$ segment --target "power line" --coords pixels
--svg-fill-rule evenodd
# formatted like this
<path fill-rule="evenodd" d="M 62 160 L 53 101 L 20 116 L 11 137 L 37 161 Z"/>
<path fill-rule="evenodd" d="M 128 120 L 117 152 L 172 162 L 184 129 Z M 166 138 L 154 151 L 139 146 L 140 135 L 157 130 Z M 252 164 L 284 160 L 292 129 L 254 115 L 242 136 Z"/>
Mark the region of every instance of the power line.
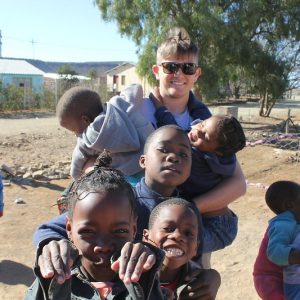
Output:
<path fill-rule="evenodd" d="M 129 49 L 123 49 L 125 48 L 120 49 L 106 48 L 89 48 L 83 47 L 73 46 L 58 44 L 49 43 L 39 42 L 32 39 L 33 40 L 26 40 L 14 37 L 6 36 L 1 36 L 4 38 L 13 40 L 25 43 L 30 43 L 32 46 L 33 48 L 33 44 L 36 44 L 44 46 L 60 48 L 65 49 L 74 49 L 78 50 L 95 51 L 109 51 L 122 52 L 126 51 L 129 52 L 133 52 L 133 50 Z M 134 52 L 136 52 L 135 49 Z"/>

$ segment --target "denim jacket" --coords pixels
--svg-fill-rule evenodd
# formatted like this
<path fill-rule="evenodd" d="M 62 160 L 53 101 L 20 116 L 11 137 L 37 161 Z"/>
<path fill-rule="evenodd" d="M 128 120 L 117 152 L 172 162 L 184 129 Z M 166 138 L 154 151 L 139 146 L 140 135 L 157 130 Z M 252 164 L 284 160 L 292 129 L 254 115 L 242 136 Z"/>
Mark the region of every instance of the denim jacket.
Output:
<path fill-rule="evenodd" d="M 24 300 L 100 300 L 101 298 L 96 288 L 90 283 L 88 279 L 81 270 L 80 259 L 77 259 L 77 262 L 72 269 L 71 278 L 67 280 L 61 285 L 57 284 L 56 279 L 43 279 L 37 266 L 33 269 L 37 278 L 28 290 Z M 156 262 L 152 269 L 143 273 L 139 281 L 125 286 L 121 280 L 117 280 L 107 298 L 107 300 L 164 300 L 160 287 L 157 273 L 163 261 L 164 255 L 161 250 L 148 244 L 146 245 L 156 254 Z M 120 253 L 117 253 L 111 260 L 116 260 Z"/>

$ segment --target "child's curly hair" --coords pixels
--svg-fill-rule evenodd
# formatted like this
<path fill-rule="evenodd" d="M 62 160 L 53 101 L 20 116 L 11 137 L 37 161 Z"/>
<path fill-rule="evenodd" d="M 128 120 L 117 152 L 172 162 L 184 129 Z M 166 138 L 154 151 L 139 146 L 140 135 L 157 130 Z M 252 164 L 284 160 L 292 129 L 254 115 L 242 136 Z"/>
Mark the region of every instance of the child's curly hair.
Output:
<path fill-rule="evenodd" d="M 135 194 L 131 185 L 126 181 L 122 173 L 118 170 L 114 169 L 110 167 L 112 160 L 110 156 L 108 151 L 104 150 L 98 157 L 94 165 L 94 169 L 86 174 L 82 175 L 75 183 L 68 198 L 68 215 L 70 219 L 72 219 L 75 205 L 79 201 L 86 197 L 90 193 L 96 193 L 103 190 L 115 193 L 119 193 L 120 195 L 128 197 L 129 202 L 132 209 L 132 214 L 136 216 Z"/>
<path fill-rule="evenodd" d="M 277 215 L 287 210 L 289 210 L 291 203 L 296 202 L 300 203 L 300 185 L 296 182 L 285 180 L 280 180 L 271 184 L 267 190 L 265 195 L 265 199 L 266 203 L 271 210 Z"/>
<path fill-rule="evenodd" d="M 230 156 L 243 149 L 246 145 L 246 138 L 242 127 L 238 120 L 235 117 L 231 116 L 216 115 L 218 118 L 217 131 L 216 129 L 217 141 L 219 146 L 217 150 L 219 152 L 224 156 Z"/>

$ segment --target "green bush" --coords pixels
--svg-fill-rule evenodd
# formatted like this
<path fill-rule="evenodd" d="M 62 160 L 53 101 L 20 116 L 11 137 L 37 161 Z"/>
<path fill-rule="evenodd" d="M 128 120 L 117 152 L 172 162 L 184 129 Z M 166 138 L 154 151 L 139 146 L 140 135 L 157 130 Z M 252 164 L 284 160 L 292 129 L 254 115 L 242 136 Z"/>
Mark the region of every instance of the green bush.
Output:
<path fill-rule="evenodd" d="M 24 93 L 22 88 L 19 88 L 13 85 L 9 85 L 5 87 L 0 87 L 0 108 L 2 111 L 5 110 L 19 110 L 23 108 L 24 104 Z"/>

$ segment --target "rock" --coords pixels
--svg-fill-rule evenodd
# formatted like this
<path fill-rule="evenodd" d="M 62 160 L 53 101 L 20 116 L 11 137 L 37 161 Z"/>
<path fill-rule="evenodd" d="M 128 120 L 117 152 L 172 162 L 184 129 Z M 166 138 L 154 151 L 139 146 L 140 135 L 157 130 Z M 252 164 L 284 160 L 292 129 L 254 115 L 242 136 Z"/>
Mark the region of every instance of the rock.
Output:
<path fill-rule="evenodd" d="M 40 170 L 36 171 L 32 173 L 32 177 L 35 179 L 42 179 L 46 176 L 43 175 L 45 175 L 44 170 Z"/>
<path fill-rule="evenodd" d="M 18 197 L 17 197 L 14 202 L 16 203 L 14 204 L 25 204 L 26 203 L 22 198 Z"/>
<path fill-rule="evenodd" d="M 2 164 L 1 167 L 2 170 L 11 175 L 14 176 L 14 171 L 11 169 L 13 168 L 11 168 L 5 164 Z"/>
<path fill-rule="evenodd" d="M 21 177 L 25 179 L 32 178 L 32 173 L 31 172 L 27 172 Z"/>

